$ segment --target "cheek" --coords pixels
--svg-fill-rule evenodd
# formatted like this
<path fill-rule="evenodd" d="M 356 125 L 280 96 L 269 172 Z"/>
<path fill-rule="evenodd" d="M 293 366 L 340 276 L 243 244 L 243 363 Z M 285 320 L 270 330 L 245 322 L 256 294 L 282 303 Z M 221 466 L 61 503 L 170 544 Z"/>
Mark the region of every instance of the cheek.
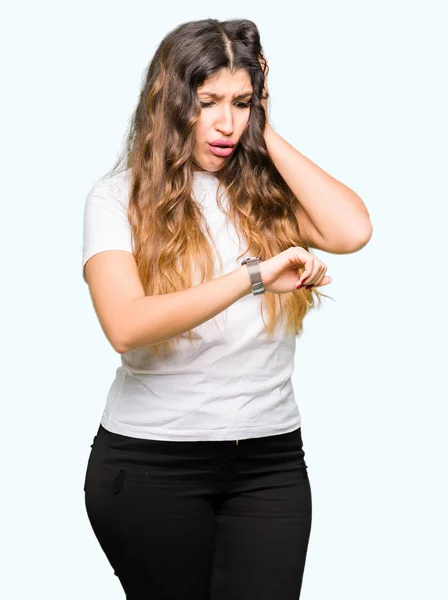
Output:
<path fill-rule="evenodd" d="M 242 133 L 246 128 L 249 122 L 250 115 L 250 111 L 245 111 L 243 115 L 242 114 L 239 120 L 239 125 L 240 133 Z"/>
<path fill-rule="evenodd" d="M 203 111 L 195 125 L 195 138 L 199 141 L 203 141 L 206 137 L 208 131 L 210 127 L 210 122 L 209 124 L 210 119 L 207 118 L 207 114 Z"/>

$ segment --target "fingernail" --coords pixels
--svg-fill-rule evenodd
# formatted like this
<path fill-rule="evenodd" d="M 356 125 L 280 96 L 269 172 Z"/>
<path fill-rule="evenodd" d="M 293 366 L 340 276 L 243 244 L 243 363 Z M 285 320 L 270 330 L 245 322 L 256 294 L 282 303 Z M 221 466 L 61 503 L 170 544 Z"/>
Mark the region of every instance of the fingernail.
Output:
<path fill-rule="evenodd" d="M 303 284 L 301 283 L 299 283 L 295 285 L 296 289 L 300 289 L 301 288 Z"/>

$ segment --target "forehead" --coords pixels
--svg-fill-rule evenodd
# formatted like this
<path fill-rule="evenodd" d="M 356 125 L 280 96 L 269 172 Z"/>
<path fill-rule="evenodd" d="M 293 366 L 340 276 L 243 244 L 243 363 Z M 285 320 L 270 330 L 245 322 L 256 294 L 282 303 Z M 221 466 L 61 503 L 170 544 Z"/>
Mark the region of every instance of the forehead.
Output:
<path fill-rule="evenodd" d="M 231 72 L 227 69 L 221 69 L 205 80 L 198 88 L 198 94 L 203 93 L 206 91 L 210 91 L 225 95 L 241 94 L 241 93 L 253 91 L 250 77 L 247 71 L 243 69 L 238 69 L 235 71 Z"/>

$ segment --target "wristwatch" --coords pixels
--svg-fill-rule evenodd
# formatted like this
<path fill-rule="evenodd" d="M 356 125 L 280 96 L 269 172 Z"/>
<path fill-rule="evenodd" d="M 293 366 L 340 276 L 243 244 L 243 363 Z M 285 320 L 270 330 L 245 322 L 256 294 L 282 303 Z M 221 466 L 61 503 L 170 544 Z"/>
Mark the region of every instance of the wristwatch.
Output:
<path fill-rule="evenodd" d="M 249 257 L 241 262 L 241 266 L 247 265 L 252 284 L 252 291 L 253 295 L 258 295 L 264 293 L 265 291 L 264 285 L 262 281 L 259 263 L 263 260 L 261 257 Z"/>

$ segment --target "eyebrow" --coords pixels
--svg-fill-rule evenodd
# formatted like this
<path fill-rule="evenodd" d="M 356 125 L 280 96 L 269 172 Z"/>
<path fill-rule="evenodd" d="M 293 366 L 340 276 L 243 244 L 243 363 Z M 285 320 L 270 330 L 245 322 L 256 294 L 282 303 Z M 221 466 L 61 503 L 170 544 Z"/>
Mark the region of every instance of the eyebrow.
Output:
<path fill-rule="evenodd" d="M 214 99 L 218 100 L 222 100 L 225 96 L 223 94 L 219 94 L 215 92 L 205 90 L 198 91 L 198 95 L 205 95 L 209 96 Z M 242 93 L 234 96 L 233 99 L 240 99 L 245 98 L 249 96 L 252 96 L 253 92 L 249 91 L 248 92 Z"/>

